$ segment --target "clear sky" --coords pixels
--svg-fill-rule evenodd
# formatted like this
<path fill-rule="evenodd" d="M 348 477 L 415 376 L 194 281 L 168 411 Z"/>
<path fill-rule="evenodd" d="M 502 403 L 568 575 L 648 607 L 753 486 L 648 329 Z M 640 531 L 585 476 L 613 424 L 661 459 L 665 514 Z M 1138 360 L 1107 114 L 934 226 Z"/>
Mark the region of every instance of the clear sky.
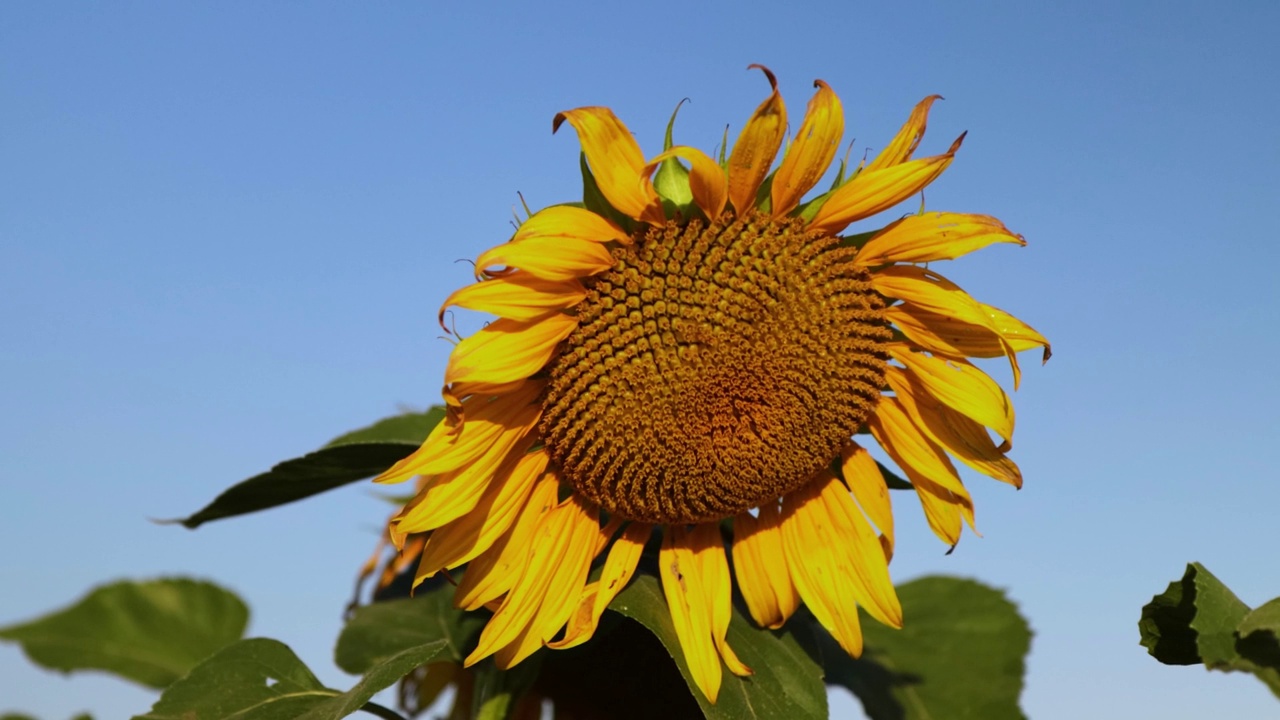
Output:
<path fill-rule="evenodd" d="M 1278 704 L 1255 679 L 1159 665 L 1137 644 L 1139 607 L 1198 559 L 1253 606 L 1280 594 L 1280 555 L 1276 551 L 1280 297 L 1275 213 L 1280 202 L 1279 4 L 1272 2 L 841 2 L 540 3 L 481 6 L 476 3 L 5 3 L 0 10 L 0 625 L 38 615 L 112 579 L 188 572 L 235 588 L 253 607 L 251 633 L 283 639 L 333 687 L 353 685 L 329 659 L 353 578 L 389 508 L 363 483 L 281 510 L 188 531 L 146 521 L 191 513 L 228 485 L 384 415 L 436 401 L 448 347 L 433 322 L 441 299 L 470 276 L 465 259 L 506 238 L 517 190 L 536 208 L 578 197 L 577 140 L 549 133 L 554 112 L 591 103 L 612 106 L 652 156 L 673 106 L 686 96 L 675 139 L 711 150 L 728 122 L 735 132 L 768 89 L 750 62 L 770 65 L 797 119 L 819 77 L 841 94 L 856 155 L 882 147 L 920 97 L 941 92 L 922 151 L 939 153 L 964 129 L 970 133 L 953 167 L 927 192 L 930 209 L 992 213 L 1029 239 L 1028 247 L 997 246 L 939 269 L 983 300 L 1014 312 L 1051 337 L 1056 357 L 1043 369 L 1027 355 L 1013 456 L 1027 476 L 1023 491 L 972 476 L 981 538 L 968 535 L 950 557 L 926 529 L 913 497 L 896 494 L 900 541 L 892 570 L 899 581 L 932 572 L 971 576 L 1008 590 L 1035 629 L 1023 706 L 1033 719 L 1273 717 Z M 15 645 L 0 645 L 0 706 L 60 720 L 87 708 L 103 720 L 146 710 L 153 694 L 102 675 L 58 676 L 29 666 Z M 854 707 L 846 694 L 832 705 L 837 715 Z"/>

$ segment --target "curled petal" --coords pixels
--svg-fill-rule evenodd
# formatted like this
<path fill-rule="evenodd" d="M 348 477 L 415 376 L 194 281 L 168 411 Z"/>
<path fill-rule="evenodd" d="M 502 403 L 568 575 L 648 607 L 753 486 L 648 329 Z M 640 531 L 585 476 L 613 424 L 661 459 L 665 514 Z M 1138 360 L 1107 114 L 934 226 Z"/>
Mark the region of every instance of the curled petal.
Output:
<path fill-rule="evenodd" d="M 1009 398 L 996 382 L 976 367 L 963 360 L 945 359 L 911 351 L 901 344 L 891 344 L 890 355 L 905 365 L 908 373 L 927 392 L 952 409 L 992 429 L 1005 440 L 1006 446 L 1011 443 L 1015 420 L 1014 408 Z"/>
<path fill-rule="evenodd" d="M 577 326 L 577 318 L 562 314 L 556 314 L 535 321 L 523 322 L 502 318 L 497 320 L 459 342 L 451 353 L 445 374 L 445 384 L 481 382 L 495 384 L 508 383 L 530 377 L 547 364 L 560 341 L 567 337 Z"/>
<path fill-rule="evenodd" d="M 833 192 L 819 210 L 808 226 L 812 229 L 835 236 L 851 223 L 890 208 L 922 190 L 940 175 L 951 163 L 964 138 L 962 134 L 945 154 L 872 170 L 865 169 Z"/>
<path fill-rule="evenodd" d="M 809 103 L 804 120 L 793 142 L 784 157 L 774 177 L 771 190 L 771 209 L 774 217 L 783 216 L 795 208 L 804 194 L 810 190 L 828 169 L 842 137 L 844 126 L 844 116 L 839 98 L 823 80 L 816 80 L 815 85 L 819 89 Z"/>
<path fill-rule="evenodd" d="M 634 573 L 644 547 L 652 532 L 652 525 L 644 523 L 631 523 L 614 542 L 610 550 L 598 581 L 590 584 L 585 589 L 574 614 L 570 617 L 564 639 L 547 644 L 554 649 L 564 649 L 576 646 L 589 639 L 594 633 L 604 611 L 621 590 L 625 588 Z"/>
<path fill-rule="evenodd" d="M 649 180 L 641 172 L 645 164 L 642 152 L 628 129 L 607 107 L 583 107 L 558 113 L 553 120 L 553 133 L 567 120 L 576 130 L 584 153 L 603 195 L 614 208 L 634 219 L 651 223 L 662 223 L 664 219 L 660 201 Z"/>
<path fill-rule="evenodd" d="M 729 157 L 728 172 L 728 189 L 729 199 L 738 215 L 742 216 L 753 207 L 759 187 L 767 175 L 783 139 L 786 127 L 786 116 L 785 105 L 777 87 L 777 81 L 772 72 L 763 66 L 753 64 L 748 68 L 758 68 L 764 72 L 771 85 L 771 93 L 757 108 L 742 130 Z"/>
<path fill-rule="evenodd" d="M 556 282 L 564 282 L 592 275 L 613 267 L 615 261 L 609 249 L 599 242 L 570 237 L 538 236 L 502 244 L 484 252 L 477 258 L 476 267 L 479 275 L 491 277 L 510 276 L 517 268 L 536 278 Z M 496 266 L 503 268 L 499 270 L 488 270 Z"/>
<path fill-rule="evenodd" d="M 757 517 L 745 512 L 735 517 L 733 523 L 734 538 L 732 548 L 732 557 L 739 587 L 751 615 L 758 625 L 772 629 L 780 628 L 799 606 L 800 598 L 792 580 L 784 553 L 780 525 L 781 514 L 777 502 L 762 505 Z"/>
<path fill-rule="evenodd" d="M 647 177 L 664 161 L 677 156 L 688 160 L 691 164 L 689 183 L 693 199 L 709 220 L 714 220 L 723 212 L 728 196 L 728 186 L 724 170 L 712 159 L 699 149 L 685 146 L 675 146 L 655 157 L 645 167 L 644 171 Z"/>
<path fill-rule="evenodd" d="M 535 320 L 560 310 L 575 306 L 585 298 L 586 292 L 581 283 L 575 280 L 560 282 L 541 279 L 523 271 L 518 272 L 465 286 L 453 292 L 442 305 L 439 314 L 440 326 L 445 329 L 444 316 L 448 308 L 455 306 L 483 312 L 518 321 Z"/>
<path fill-rule="evenodd" d="M 858 252 L 857 263 L 867 266 L 872 266 L 896 263 L 919 263 L 954 259 L 997 242 L 1012 243 L 1025 246 L 1026 242 L 1020 235 L 1015 235 L 996 219 L 985 215 L 931 212 L 906 217 L 893 223 L 872 238 Z"/>
<path fill-rule="evenodd" d="M 943 97 L 935 94 L 924 99 L 916 105 L 907 121 L 890 143 L 863 171 L 871 171 L 893 166 L 909 160 L 923 138 L 926 129 L 928 113 L 932 104 Z"/>
<path fill-rule="evenodd" d="M 842 450 L 841 455 L 842 473 L 847 484 L 858 504 L 873 524 L 880 530 L 887 555 L 891 558 L 894 544 L 894 524 L 889 491 L 883 475 L 875 461 L 866 449 L 850 441 Z"/>
<path fill-rule="evenodd" d="M 951 316 L 929 311 L 907 301 L 885 308 L 885 315 L 913 344 L 934 354 L 960 359 L 968 357 L 987 358 L 1002 356 L 1006 350 L 1001 338 L 1017 353 L 1043 346 L 1046 360 L 1051 353 L 1048 340 L 1023 322 L 999 309 L 981 303 L 977 303 L 1000 331 L 993 331 L 989 325 L 979 325 Z"/>

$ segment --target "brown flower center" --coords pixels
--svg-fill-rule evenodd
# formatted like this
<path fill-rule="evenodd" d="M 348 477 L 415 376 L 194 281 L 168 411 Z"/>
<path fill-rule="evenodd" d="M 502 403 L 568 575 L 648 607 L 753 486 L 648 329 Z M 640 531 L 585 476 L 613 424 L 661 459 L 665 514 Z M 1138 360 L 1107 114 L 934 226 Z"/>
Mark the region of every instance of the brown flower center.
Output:
<path fill-rule="evenodd" d="M 670 223 L 636 236 L 634 246 L 615 250 L 616 267 L 591 279 L 587 298 L 579 307 L 579 325 L 552 364 L 541 429 L 547 448 L 568 483 L 611 513 L 633 520 L 670 524 L 708 521 L 730 516 L 795 490 L 828 464 L 871 413 L 884 382 L 885 344 L 891 336 L 866 270 L 853 264 L 853 251 L 791 219 L 774 220 L 755 214 L 742 219 L 725 218 L 706 227 L 695 221 L 683 227 Z"/>

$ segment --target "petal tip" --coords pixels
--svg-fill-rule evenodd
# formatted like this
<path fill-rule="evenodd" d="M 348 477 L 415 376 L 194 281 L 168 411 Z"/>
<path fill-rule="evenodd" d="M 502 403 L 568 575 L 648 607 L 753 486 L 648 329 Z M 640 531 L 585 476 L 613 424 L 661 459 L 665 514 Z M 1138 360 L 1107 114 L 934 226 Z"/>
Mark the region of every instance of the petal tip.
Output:
<path fill-rule="evenodd" d="M 754 69 L 759 69 L 766 75 L 773 89 L 777 90 L 777 82 L 775 74 L 767 67 L 761 64 L 753 63 L 747 66 L 747 70 Z"/>

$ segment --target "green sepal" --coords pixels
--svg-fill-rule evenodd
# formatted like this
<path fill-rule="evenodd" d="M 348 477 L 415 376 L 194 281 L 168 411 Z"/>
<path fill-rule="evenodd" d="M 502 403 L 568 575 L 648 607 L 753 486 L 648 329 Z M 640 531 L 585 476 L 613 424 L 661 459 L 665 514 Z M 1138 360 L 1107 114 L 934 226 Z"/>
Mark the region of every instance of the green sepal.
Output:
<path fill-rule="evenodd" d="M 687 218 L 696 211 L 689 180 L 690 171 L 675 157 L 661 161 L 653 180 L 654 187 L 661 200 L 667 217 L 681 216 Z M 663 149 L 664 153 L 673 147 L 673 127 L 680 108 L 689 98 L 685 98 L 678 103 L 670 118 L 665 132 Z"/>

